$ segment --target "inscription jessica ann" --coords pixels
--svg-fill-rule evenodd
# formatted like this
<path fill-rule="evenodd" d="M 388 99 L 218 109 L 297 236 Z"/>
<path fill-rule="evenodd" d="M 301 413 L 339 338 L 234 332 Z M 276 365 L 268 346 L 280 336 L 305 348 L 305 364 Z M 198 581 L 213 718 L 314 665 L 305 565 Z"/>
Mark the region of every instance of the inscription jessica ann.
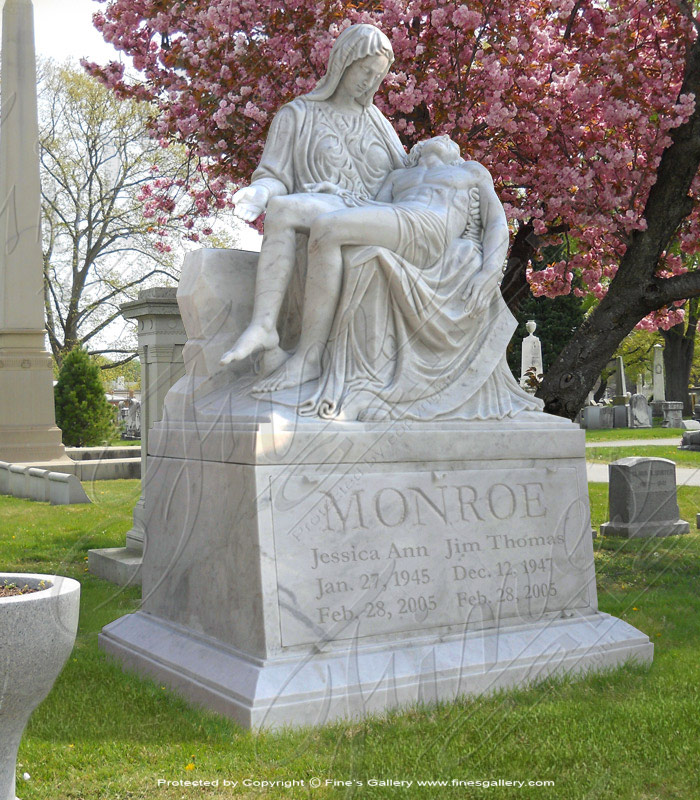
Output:
<path fill-rule="evenodd" d="M 288 645 L 313 641 L 319 634 L 339 638 L 453 625 L 493 626 L 510 617 L 537 619 L 549 613 L 591 605 L 588 570 L 582 570 L 584 546 L 590 546 L 590 526 L 577 494 L 574 469 L 562 469 L 546 478 L 535 470 L 517 470 L 508 474 L 508 483 L 493 479 L 487 472 L 462 474 L 449 472 L 437 486 L 429 473 L 415 474 L 400 487 L 393 474 L 370 474 L 351 485 L 341 476 L 328 476 L 324 486 L 316 488 L 315 502 L 300 500 L 296 524 L 285 531 L 279 523 L 291 514 L 275 515 L 275 544 L 277 551 L 282 643 Z M 587 541 L 581 536 L 588 529 Z"/>

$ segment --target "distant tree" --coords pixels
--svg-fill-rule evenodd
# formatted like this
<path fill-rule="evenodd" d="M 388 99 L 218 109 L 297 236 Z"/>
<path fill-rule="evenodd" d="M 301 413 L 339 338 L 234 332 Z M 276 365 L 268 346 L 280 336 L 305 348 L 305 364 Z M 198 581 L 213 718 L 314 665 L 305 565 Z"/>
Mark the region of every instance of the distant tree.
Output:
<path fill-rule="evenodd" d="M 127 389 L 140 390 L 141 386 L 141 364 L 137 358 L 127 363 L 120 363 L 116 365 L 111 361 L 103 356 L 95 356 L 94 359 L 101 371 L 101 375 L 104 385 L 108 386 L 110 382 L 114 382 L 123 377 Z"/>
<path fill-rule="evenodd" d="M 644 379 L 650 380 L 653 372 L 653 351 L 654 345 L 663 343 L 661 332 L 654 330 L 636 330 L 626 337 L 615 352 L 614 357 L 622 356 L 624 365 L 628 391 L 634 392 L 637 381 Z M 602 373 L 607 377 L 613 374 L 616 368 L 615 362 L 613 359 Z"/>
<path fill-rule="evenodd" d="M 45 62 L 41 65 L 39 102 L 42 191 L 42 221 L 45 285 L 45 314 L 50 346 L 59 368 L 65 355 L 78 345 L 88 348 L 91 354 L 104 353 L 117 363 L 134 358 L 137 342 L 122 338 L 114 343 L 105 338 L 105 329 L 120 316 L 119 304 L 136 297 L 139 289 L 155 282 L 172 285 L 180 277 L 173 246 L 175 236 L 179 241 L 187 231 L 179 216 L 180 208 L 188 209 L 193 200 L 183 191 L 168 209 L 155 208 L 149 200 L 153 187 L 166 178 L 170 187 L 183 182 L 188 163 L 182 148 L 163 148 L 145 132 L 153 111 L 149 103 L 119 100 L 114 94 L 76 67 Z M 196 239 L 198 235 L 192 227 L 188 235 Z"/>
<path fill-rule="evenodd" d="M 56 420 L 63 433 L 63 443 L 67 446 L 96 446 L 108 443 L 117 433 L 113 408 L 107 402 L 99 368 L 84 348 L 78 346 L 65 356 L 55 388 L 55 400 Z"/>

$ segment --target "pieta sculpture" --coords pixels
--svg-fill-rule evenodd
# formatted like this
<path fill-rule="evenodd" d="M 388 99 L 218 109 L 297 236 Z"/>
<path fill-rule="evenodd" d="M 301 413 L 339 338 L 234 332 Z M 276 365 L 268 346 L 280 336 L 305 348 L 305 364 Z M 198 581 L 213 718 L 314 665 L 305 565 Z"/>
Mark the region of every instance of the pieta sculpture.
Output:
<path fill-rule="evenodd" d="M 396 418 L 431 420 L 500 418 L 541 410 L 541 403 L 518 387 L 505 362 L 505 350 L 515 325 L 501 297 L 498 285 L 509 242 L 506 219 L 488 171 L 478 163 L 462 160 L 458 146 L 445 136 L 418 143 L 408 155 L 387 120 L 372 101 L 394 58 L 389 41 L 379 29 L 365 24 L 347 27 L 333 45 L 326 74 L 313 91 L 284 106 L 273 120 L 261 161 L 250 185 L 234 195 L 237 216 L 251 221 L 265 210 L 265 232 L 258 266 L 253 317 L 248 327 L 222 358 L 222 366 L 261 353 L 262 372 L 250 392 L 295 405 L 299 415 L 366 421 Z M 279 348 L 278 317 L 295 271 L 305 272 L 300 336 L 291 353 Z M 298 248 L 298 236 L 306 237 L 306 247 Z"/>

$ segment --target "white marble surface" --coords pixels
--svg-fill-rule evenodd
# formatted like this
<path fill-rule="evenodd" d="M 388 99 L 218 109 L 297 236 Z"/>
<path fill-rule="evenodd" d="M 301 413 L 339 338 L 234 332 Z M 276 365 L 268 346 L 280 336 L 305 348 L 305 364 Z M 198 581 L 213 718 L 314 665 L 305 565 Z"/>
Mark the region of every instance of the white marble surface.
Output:
<path fill-rule="evenodd" d="M 251 222 L 265 211 L 265 230 L 257 267 L 253 308 L 245 328 L 220 357 L 221 366 L 244 365 L 253 356 L 260 355 L 258 377 L 236 391 L 287 405 L 292 399 L 278 393 L 302 388 L 293 399 L 298 414 L 318 418 L 368 421 L 389 419 L 458 420 L 501 418 L 541 409 L 543 403 L 518 386 L 505 363 L 505 352 L 516 323 L 502 300 L 499 285 L 510 239 L 506 217 L 487 168 L 462 158 L 457 144 L 444 135 L 416 143 L 408 155 L 391 125 L 372 101 L 394 58 L 389 38 L 373 25 L 361 24 L 347 27 L 332 45 L 326 73 L 314 89 L 282 107 L 272 120 L 262 157 L 249 185 L 233 195 L 238 217 Z M 296 336 L 285 335 L 290 319 Z M 211 375 L 211 357 L 204 356 Z"/>
<path fill-rule="evenodd" d="M 539 381 L 544 371 L 543 365 L 541 341 L 535 334 L 536 324 L 533 320 L 529 320 L 525 325 L 529 335 L 522 341 L 521 358 L 521 368 L 520 385 L 525 388 L 534 393 L 533 383 Z"/>
<path fill-rule="evenodd" d="M 652 428 L 652 422 L 651 409 L 646 398 L 643 394 L 633 394 L 630 398 L 629 409 L 630 427 L 635 428 Z"/>
<path fill-rule="evenodd" d="M 146 482 L 149 543 L 143 566 L 144 610 L 194 629 L 263 658 L 292 645 L 311 645 L 320 637 L 343 638 L 335 625 L 344 605 L 362 624 L 363 635 L 415 635 L 426 629 L 498 623 L 503 617 L 531 618 L 568 609 L 596 608 L 582 432 L 572 425 L 560 431 L 559 458 L 552 457 L 551 438 L 534 431 L 511 430 L 502 440 L 494 423 L 482 423 L 466 430 L 452 429 L 435 443 L 422 431 L 411 430 L 384 437 L 362 430 L 338 436 L 316 433 L 302 460 L 295 449 L 274 463 L 273 451 L 243 464 L 218 441 L 220 457 L 150 456 Z M 411 595 L 392 583 L 403 581 L 401 560 L 412 547 L 419 582 L 406 579 Z M 361 561 L 345 562 L 340 554 L 372 550 L 374 541 L 379 557 L 371 562 L 380 569 L 367 571 Z M 390 597 L 384 613 L 370 625 L 364 603 L 380 600 L 383 593 Z M 451 568 L 465 562 L 466 548 L 478 569 L 472 576 Z M 315 598 L 329 582 L 337 588 L 320 603 Z M 446 559 L 448 540 L 459 552 Z M 481 618 L 476 619 L 473 598 L 478 596 Z M 510 441 L 511 453 L 500 445 Z"/>
<path fill-rule="evenodd" d="M 551 675 L 576 674 L 613 668 L 625 662 L 648 663 L 653 659 L 653 646 L 647 637 L 622 620 L 600 613 L 494 630 L 371 645 L 358 640 L 337 651 L 320 644 L 314 652 L 302 657 L 260 660 L 140 611 L 110 623 L 100 635 L 100 647 L 128 667 L 174 689 L 192 702 L 231 717 L 245 728 L 275 728 L 292 725 L 321 725 L 340 718 L 362 719 L 368 714 L 467 695 L 486 694 L 511 686 L 528 685 Z"/>
<path fill-rule="evenodd" d="M 186 372 L 166 397 L 164 416 L 149 435 L 146 483 L 147 541 L 142 570 L 143 610 L 106 626 L 99 643 L 123 662 L 252 727 L 313 723 L 528 682 L 555 671 L 575 672 L 652 658 L 648 637 L 597 610 L 582 431 L 568 421 L 542 413 L 542 403 L 520 388 L 505 363 L 505 351 L 515 326 L 497 287 L 508 243 L 505 215 L 486 170 L 478 164 L 431 163 L 429 144 L 409 164 L 397 135 L 371 101 L 393 58 L 387 38 L 373 26 L 351 26 L 339 37 L 330 54 L 328 71 L 315 90 L 283 107 L 273 120 L 260 166 L 236 200 L 240 215 L 251 220 L 266 208 L 266 232 L 259 260 L 253 254 L 207 251 L 187 257 L 178 296 L 189 340 L 184 352 Z M 410 233 L 382 240 L 391 226 L 367 222 L 358 241 L 356 224 L 381 203 L 414 198 L 411 208 L 390 207 Z M 417 168 L 440 203 L 427 208 L 412 169 Z M 449 226 L 452 205 L 461 212 L 459 237 Z M 471 185 L 452 183 L 454 169 L 464 169 Z"/>
<path fill-rule="evenodd" d="M 587 507 L 577 500 L 581 494 L 576 467 L 526 468 L 470 464 L 469 469 L 417 470 L 410 472 L 367 471 L 364 475 L 325 474 L 309 492 L 309 476 L 290 476 L 272 496 L 272 506 L 282 646 L 453 626 L 492 628 L 515 621 L 551 618 L 567 611 L 596 609 Z"/>
<path fill-rule="evenodd" d="M 653 397 L 652 395 L 653 402 L 662 402 L 666 400 L 665 393 L 665 372 L 663 356 L 663 347 L 660 343 L 653 346 Z"/>

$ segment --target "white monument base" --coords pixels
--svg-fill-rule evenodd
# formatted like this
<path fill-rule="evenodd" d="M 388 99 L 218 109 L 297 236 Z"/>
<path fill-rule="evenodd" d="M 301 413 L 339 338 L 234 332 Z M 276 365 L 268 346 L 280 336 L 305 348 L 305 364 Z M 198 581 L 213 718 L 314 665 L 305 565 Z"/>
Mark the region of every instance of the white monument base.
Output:
<path fill-rule="evenodd" d="M 198 422 L 160 422 L 151 430 L 146 484 L 147 536 L 142 572 L 143 610 L 113 622 L 100 635 L 100 645 L 128 667 L 151 676 L 195 701 L 251 727 L 314 723 L 401 706 L 531 683 L 551 674 L 605 668 L 630 660 L 651 661 L 653 648 L 647 637 L 623 622 L 598 612 L 588 505 L 583 432 L 571 423 L 538 413 L 498 421 L 451 423 L 329 423 L 299 421 L 292 412 L 273 411 L 266 422 L 220 422 L 225 407 L 231 420 L 231 385 L 200 400 Z M 173 389 L 173 404 L 188 379 Z"/>
<path fill-rule="evenodd" d="M 124 665 L 169 686 L 192 701 L 231 718 L 246 728 L 272 728 L 287 725 L 320 725 L 338 718 L 358 717 L 412 704 L 450 700 L 463 695 L 485 694 L 502 688 L 531 684 L 555 674 L 573 674 L 613 667 L 626 661 L 651 662 L 654 649 L 647 636 L 620 619 L 600 613 L 574 619 L 556 619 L 544 624 L 534 624 L 442 636 L 411 637 L 383 643 L 365 644 L 361 640 L 349 641 L 342 650 L 320 641 L 312 653 L 258 660 L 186 628 L 138 611 L 107 626 L 99 637 L 102 649 L 120 659 Z"/>

